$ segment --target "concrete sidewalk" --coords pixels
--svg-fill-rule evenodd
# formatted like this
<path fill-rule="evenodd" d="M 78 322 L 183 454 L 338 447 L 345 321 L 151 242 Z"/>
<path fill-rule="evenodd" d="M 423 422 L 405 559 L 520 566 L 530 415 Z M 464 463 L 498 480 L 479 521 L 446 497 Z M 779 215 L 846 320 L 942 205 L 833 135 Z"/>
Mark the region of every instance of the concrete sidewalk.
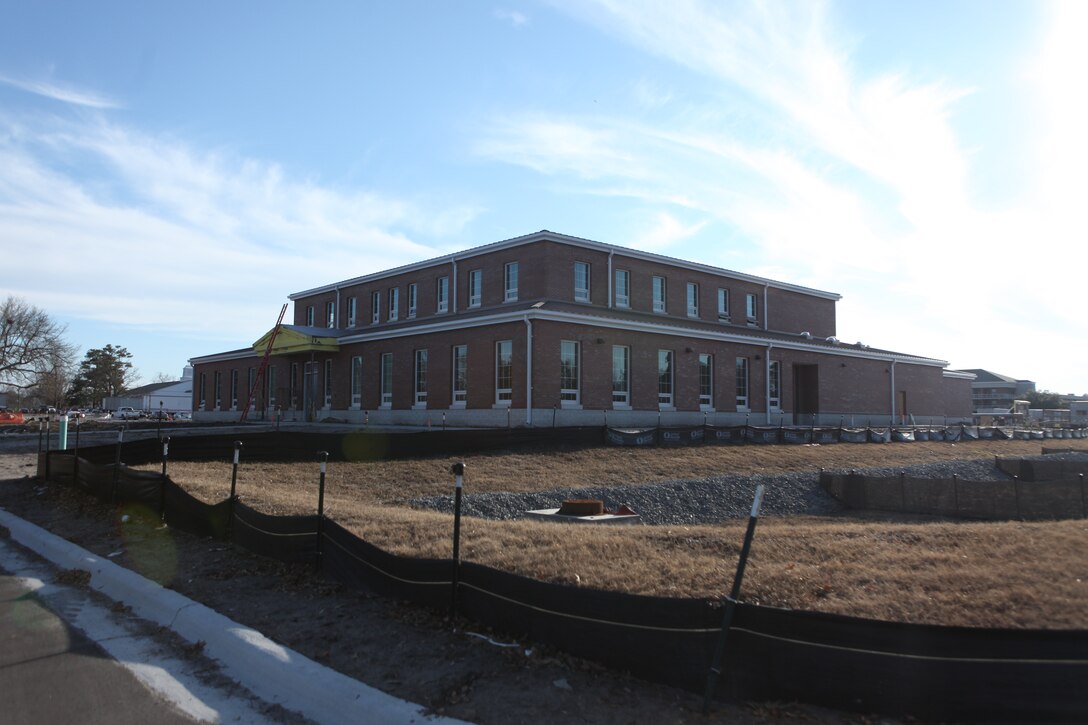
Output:
<path fill-rule="evenodd" d="M 61 568 L 85 570 L 91 575 L 90 586 L 111 599 L 129 605 L 139 617 L 168 628 L 190 643 L 204 642 L 203 653 L 218 662 L 226 675 L 236 680 L 264 701 L 279 705 L 319 723 L 456 723 L 462 721 L 425 715 L 422 706 L 399 699 L 343 675 L 272 641 L 259 632 L 236 622 L 176 592 L 163 587 L 0 509 L 0 525 L 9 529 L 13 541 L 31 550 Z"/>

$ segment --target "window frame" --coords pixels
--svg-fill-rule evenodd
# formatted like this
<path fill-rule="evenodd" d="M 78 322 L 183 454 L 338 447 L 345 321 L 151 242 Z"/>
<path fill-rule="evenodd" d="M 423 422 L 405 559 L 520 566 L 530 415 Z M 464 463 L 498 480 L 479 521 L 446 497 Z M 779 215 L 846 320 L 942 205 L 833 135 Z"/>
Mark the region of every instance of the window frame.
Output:
<path fill-rule="evenodd" d="M 350 376 L 351 386 L 350 390 L 351 400 L 351 407 L 357 410 L 361 408 L 362 394 L 362 376 L 363 372 L 361 355 L 356 355 L 351 358 L 350 367 Z"/>
<path fill-rule="evenodd" d="M 355 328 L 357 321 L 357 298 L 354 296 L 350 296 L 347 301 L 347 328 Z"/>
<path fill-rule="evenodd" d="M 750 365 L 748 357 L 736 357 L 736 408 L 737 412 L 750 412 Z"/>
<path fill-rule="evenodd" d="M 754 324 L 758 323 L 758 295 L 755 293 L 746 293 L 746 305 L 745 309 L 746 315 L 746 320 L 748 324 Z"/>
<path fill-rule="evenodd" d="M 427 405 L 428 350 L 424 348 L 414 350 L 413 387 L 413 407 L 417 409 L 424 409 Z"/>
<path fill-rule="evenodd" d="M 631 403 L 630 346 L 614 345 L 612 353 L 612 408 L 617 409 L 630 409 Z M 623 372 L 622 388 L 617 388 L 617 352 L 622 352 L 621 356 Z"/>
<path fill-rule="evenodd" d="M 332 381 L 333 362 L 332 358 L 327 358 L 324 362 L 324 369 L 323 373 L 324 377 L 323 384 L 324 409 L 332 409 L 332 398 L 333 394 Z"/>
<path fill-rule="evenodd" d="M 231 372 L 230 388 L 231 408 L 232 411 L 237 410 L 238 402 L 238 396 L 237 396 L 239 380 L 238 369 L 232 367 Z"/>
<path fill-rule="evenodd" d="M 326 304 L 326 321 L 326 328 L 332 329 L 336 327 L 336 318 L 335 301 L 328 301 Z"/>
<path fill-rule="evenodd" d="M 380 365 L 380 390 L 379 409 L 388 409 L 392 408 L 393 398 L 393 353 L 387 352 L 381 354 Z"/>
<path fill-rule="evenodd" d="M 449 276 L 439 276 L 436 281 L 436 313 L 441 315 L 449 312 Z"/>
<path fill-rule="evenodd" d="M 777 360 L 773 360 L 768 362 L 768 407 L 771 412 L 781 412 L 781 361 Z"/>
<path fill-rule="evenodd" d="M 653 275 L 651 284 L 652 288 L 652 312 L 660 314 L 667 314 L 667 282 L 665 276 Z"/>
<path fill-rule="evenodd" d="M 480 307 L 482 303 L 482 269 L 470 270 L 468 277 L 468 307 L 473 308 Z"/>
<path fill-rule="evenodd" d="M 625 269 L 615 269 L 615 282 L 614 303 L 616 307 L 630 308 L 630 271 Z M 623 281 L 623 293 L 620 292 L 621 284 L 621 278 Z"/>
<path fill-rule="evenodd" d="M 560 405 L 565 408 L 570 407 L 580 408 L 580 342 L 573 340 L 560 340 Z"/>
<path fill-rule="evenodd" d="M 407 290 L 407 319 L 414 319 L 417 314 L 418 290 L 418 285 L 415 283 L 409 283 Z"/>
<path fill-rule="evenodd" d="M 591 267 L 590 263 L 576 260 L 574 263 L 574 294 L 573 298 L 575 302 L 588 303 L 591 301 Z M 580 286 L 580 276 L 584 277 L 584 285 Z"/>
<path fill-rule="evenodd" d="M 388 298 L 388 311 L 387 320 L 391 322 L 397 321 L 399 318 L 399 287 L 394 287 L 389 289 Z"/>
<path fill-rule="evenodd" d="M 729 320 L 730 318 L 729 305 L 729 292 L 728 288 L 718 288 L 717 293 L 718 319 Z"/>
<path fill-rule="evenodd" d="M 381 308 L 381 293 L 378 289 L 371 292 L 371 324 L 380 324 Z"/>
<path fill-rule="evenodd" d="M 714 412 L 714 356 L 709 353 L 700 353 L 698 357 L 699 371 L 698 375 L 699 387 L 699 403 L 701 411 L 710 412 Z"/>
<path fill-rule="evenodd" d="M 688 282 L 686 286 L 686 296 L 687 316 L 693 318 L 699 318 L 699 284 L 692 282 Z"/>
<path fill-rule="evenodd" d="M 513 302 L 518 300 L 519 290 L 519 261 L 508 262 L 504 266 L 504 302 Z"/>
<path fill-rule="evenodd" d="M 468 344 L 453 345 L 451 353 L 452 358 L 451 365 L 451 408 L 465 408 L 467 404 L 467 384 L 468 380 L 467 369 Z M 462 384 L 458 387 L 459 377 Z"/>
<path fill-rule="evenodd" d="M 311 304 L 307 306 L 306 313 L 306 326 L 311 327 L 315 326 L 315 306 Z"/>
<path fill-rule="evenodd" d="M 671 410 L 675 408 L 675 351 L 659 349 L 657 370 L 658 384 L 658 406 L 660 410 Z M 664 362 L 665 371 L 661 370 Z"/>
<path fill-rule="evenodd" d="M 500 340 L 495 342 L 495 407 L 511 407 L 513 395 L 513 347 L 512 340 Z M 506 377 L 509 387 L 502 387 L 504 367 L 507 373 Z M 507 363 L 503 364 L 504 347 L 509 359 Z"/>

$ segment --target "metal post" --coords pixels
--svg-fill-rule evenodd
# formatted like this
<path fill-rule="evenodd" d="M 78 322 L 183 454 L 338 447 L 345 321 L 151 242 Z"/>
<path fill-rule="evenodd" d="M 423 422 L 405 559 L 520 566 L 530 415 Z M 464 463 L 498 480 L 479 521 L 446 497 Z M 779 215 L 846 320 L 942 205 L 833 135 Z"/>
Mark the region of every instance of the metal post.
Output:
<path fill-rule="evenodd" d="M 73 483 L 78 485 L 79 453 L 79 443 L 81 423 L 81 418 L 77 416 L 76 421 L 76 430 L 73 465 Z"/>
<path fill-rule="evenodd" d="M 1081 490 L 1082 506 L 1082 517 L 1088 518 L 1088 504 L 1086 504 L 1085 492 L 1084 473 L 1078 474 L 1080 485 Z"/>
<path fill-rule="evenodd" d="M 39 429 L 38 446 L 37 451 L 39 458 L 42 451 L 43 438 L 44 430 L 44 423 L 39 420 Z"/>
<path fill-rule="evenodd" d="M 741 588 L 742 581 L 751 546 L 765 488 L 764 484 L 758 484 L 756 490 L 731 592 L 726 601 L 722 625 L 718 638 L 712 662 L 707 678 L 703 707 L 703 714 L 708 714 L 715 684 L 721 673 L 721 666 L 730 627 Z"/>
<path fill-rule="evenodd" d="M 168 453 L 170 437 L 168 436 L 161 439 L 162 445 L 162 479 L 160 483 L 160 521 L 165 521 L 165 510 L 166 506 L 165 502 L 166 498 L 167 466 Z"/>
<path fill-rule="evenodd" d="M 322 567 L 322 562 L 323 552 L 322 547 L 324 512 L 324 499 L 326 475 L 327 464 L 329 453 L 326 451 L 319 451 L 317 455 L 320 467 L 317 530 L 317 540 L 316 544 L 317 566 L 319 572 Z"/>
<path fill-rule="evenodd" d="M 161 439 L 161 426 L 163 415 L 163 401 L 159 401 L 159 408 L 157 420 L 157 438 Z"/>
<path fill-rule="evenodd" d="M 452 620 L 456 617 L 457 609 L 457 596 L 459 580 L 460 552 L 460 526 L 463 480 L 465 465 L 463 461 L 452 464 L 450 471 L 455 477 L 455 511 L 453 541 L 453 566 L 451 588 L 451 597 L 450 614 Z"/>
<path fill-rule="evenodd" d="M 958 500 L 958 475 L 953 473 L 954 504 L 955 508 L 955 513 L 957 516 L 959 511 Z"/>
<path fill-rule="evenodd" d="M 444 410 L 442 413 L 442 430 L 445 431 L 446 429 L 446 413 Z"/>
<path fill-rule="evenodd" d="M 47 417 L 45 425 L 46 427 L 46 481 L 50 480 L 51 476 L 50 462 L 51 444 L 51 420 Z"/>
<path fill-rule="evenodd" d="M 242 441 L 234 441 L 233 446 L 234 446 L 231 483 L 228 528 L 228 537 L 233 540 L 233 533 L 235 512 L 237 475 L 240 455 L 240 450 L 243 445 Z"/>
<path fill-rule="evenodd" d="M 1014 474 L 1013 478 L 1014 490 L 1014 494 L 1016 509 L 1016 518 L 1021 519 L 1020 499 L 1019 492 L 1019 476 Z"/>
<path fill-rule="evenodd" d="M 119 480 L 119 472 L 121 464 L 121 452 L 123 441 L 123 437 L 125 428 L 123 426 L 118 429 L 118 438 L 115 455 L 111 495 L 111 503 L 115 502 Z"/>

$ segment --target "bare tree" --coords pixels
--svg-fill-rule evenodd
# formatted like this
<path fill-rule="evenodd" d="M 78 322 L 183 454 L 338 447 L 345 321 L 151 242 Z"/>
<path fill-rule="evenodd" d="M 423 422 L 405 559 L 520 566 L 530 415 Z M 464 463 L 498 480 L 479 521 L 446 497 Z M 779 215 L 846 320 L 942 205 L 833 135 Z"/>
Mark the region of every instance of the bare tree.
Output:
<path fill-rule="evenodd" d="M 75 353 L 75 347 L 62 339 L 67 327 L 52 320 L 46 312 L 14 296 L 8 296 L 0 310 L 0 385 L 26 390 L 42 384 L 44 376 L 58 376 L 65 368 L 70 369 Z"/>
<path fill-rule="evenodd" d="M 176 376 L 164 372 L 160 372 L 153 377 L 151 381 L 152 384 L 159 383 L 171 383 L 177 380 Z"/>

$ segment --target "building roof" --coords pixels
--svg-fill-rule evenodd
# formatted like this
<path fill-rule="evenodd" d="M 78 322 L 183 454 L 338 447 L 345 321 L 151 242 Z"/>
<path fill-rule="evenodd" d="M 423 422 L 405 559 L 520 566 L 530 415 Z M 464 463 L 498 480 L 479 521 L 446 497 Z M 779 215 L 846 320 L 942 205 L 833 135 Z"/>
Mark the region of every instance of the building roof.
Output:
<path fill-rule="evenodd" d="M 185 381 L 186 380 L 172 381 L 148 384 L 143 386 L 126 391 L 122 396 L 115 397 L 129 397 L 147 395 L 155 392 L 164 388 L 172 386 Z"/>
<path fill-rule="evenodd" d="M 1019 379 L 982 369 L 966 369 L 961 372 L 966 372 L 975 374 L 977 383 L 1029 383 L 1033 381 L 1023 379 Z"/>
<path fill-rule="evenodd" d="M 534 233 L 468 249 L 463 251 L 363 276 L 352 278 L 290 294 L 289 299 L 293 301 L 301 298 L 378 280 L 445 263 L 450 263 L 464 258 L 543 241 L 548 241 L 617 254 L 624 256 L 728 277 L 774 288 L 806 294 L 836 301 L 842 298 L 838 293 L 824 291 L 703 264 L 557 233 L 545 229 Z"/>

